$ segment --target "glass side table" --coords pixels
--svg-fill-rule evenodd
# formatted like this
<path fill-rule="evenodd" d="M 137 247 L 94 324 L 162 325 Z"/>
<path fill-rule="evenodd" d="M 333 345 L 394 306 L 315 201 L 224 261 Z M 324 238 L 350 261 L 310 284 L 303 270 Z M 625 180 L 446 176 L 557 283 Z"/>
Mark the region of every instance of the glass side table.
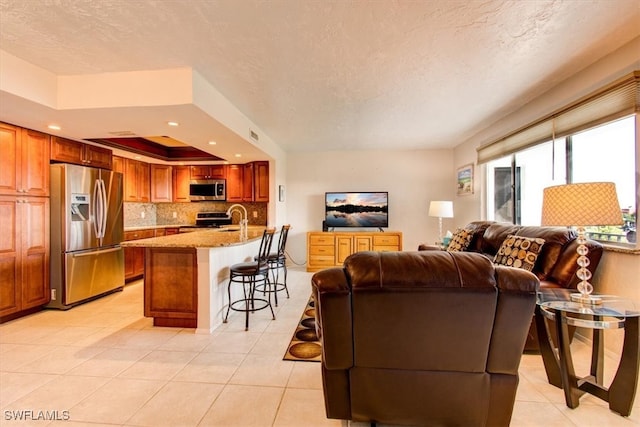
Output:
<path fill-rule="evenodd" d="M 640 312 L 631 300 L 609 295 L 600 295 L 603 304 L 595 305 L 587 305 L 571 301 L 548 301 L 540 300 L 537 306 L 535 319 L 539 340 L 540 349 L 549 383 L 563 389 L 567 407 L 578 408 L 580 395 L 589 393 L 609 403 L 609 408 L 623 416 L 628 416 L 632 408 L 638 382 L 638 370 L 640 362 L 639 344 L 640 336 L 639 324 Z M 570 348 L 569 326 L 588 328 L 593 330 L 590 375 L 583 377 L 576 377 Z M 603 341 L 603 333 L 605 329 L 620 329 L 624 328 L 624 338 L 621 359 L 613 380 L 608 388 L 603 383 L 604 354 Z M 555 328 L 557 343 L 552 342 L 547 326 Z M 545 317 L 553 322 L 545 322 Z"/>

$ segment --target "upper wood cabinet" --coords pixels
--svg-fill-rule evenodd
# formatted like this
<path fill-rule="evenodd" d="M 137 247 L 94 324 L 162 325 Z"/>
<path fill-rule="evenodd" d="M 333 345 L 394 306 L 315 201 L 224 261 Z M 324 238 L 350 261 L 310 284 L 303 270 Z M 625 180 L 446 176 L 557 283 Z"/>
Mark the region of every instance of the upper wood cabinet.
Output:
<path fill-rule="evenodd" d="M 173 168 L 173 178 L 172 182 L 173 186 L 173 202 L 190 202 L 189 192 L 190 176 L 191 168 L 188 166 L 178 166 Z"/>
<path fill-rule="evenodd" d="M 227 165 L 226 177 L 226 196 L 228 202 L 243 202 L 243 177 L 244 165 Z"/>
<path fill-rule="evenodd" d="M 225 170 L 225 165 L 197 165 L 195 166 L 191 166 L 191 179 L 226 179 Z"/>
<path fill-rule="evenodd" d="M 61 162 L 77 164 L 99 168 L 108 169 L 112 169 L 112 150 L 105 148 L 82 143 L 80 142 L 59 137 L 53 136 L 51 139 L 51 160 Z"/>
<path fill-rule="evenodd" d="M 125 169 L 125 159 L 121 157 L 117 156 L 113 155 L 115 156 L 112 156 L 112 170 L 115 172 L 123 173 L 124 175 Z"/>
<path fill-rule="evenodd" d="M 269 165 L 268 161 L 257 161 L 243 165 L 243 197 L 242 201 L 249 202 L 269 202 Z"/>
<path fill-rule="evenodd" d="M 124 202 L 131 202 L 148 203 L 150 200 L 150 171 L 149 164 L 147 163 L 131 159 L 125 159 L 124 164 Z"/>
<path fill-rule="evenodd" d="M 49 182 L 49 168 L 50 136 L 43 133 L 6 124 L 0 122 L 0 146 L 2 150 L 0 157 L 0 194 L 15 195 L 49 196 L 50 189 Z"/>
<path fill-rule="evenodd" d="M 151 203 L 166 202 L 172 202 L 172 190 L 173 184 L 172 171 L 172 167 L 168 165 L 150 164 L 150 177 L 151 199 Z"/>
<path fill-rule="evenodd" d="M 253 201 L 258 202 L 269 202 L 269 161 L 255 161 L 254 164 L 254 197 Z"/>

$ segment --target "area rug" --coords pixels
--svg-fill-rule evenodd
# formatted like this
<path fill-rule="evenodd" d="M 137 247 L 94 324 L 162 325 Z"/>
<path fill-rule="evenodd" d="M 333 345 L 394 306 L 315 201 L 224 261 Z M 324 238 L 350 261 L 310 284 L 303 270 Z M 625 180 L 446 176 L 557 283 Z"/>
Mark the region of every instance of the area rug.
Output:
<path fill-rule="evenodd" d="M 316 334 L 315 325 L 315 303 L 312 295 L 309 300 L 303 312 L 302 316 L 284 356 L 282 360 L 299 361 L 306 361 L 321 362 L 321 346 Z"/>

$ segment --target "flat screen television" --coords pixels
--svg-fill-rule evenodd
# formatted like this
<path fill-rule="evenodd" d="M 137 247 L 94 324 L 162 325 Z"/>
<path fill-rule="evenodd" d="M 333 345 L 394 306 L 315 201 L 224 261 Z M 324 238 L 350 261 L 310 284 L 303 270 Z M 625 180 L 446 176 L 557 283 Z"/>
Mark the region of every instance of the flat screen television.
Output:
<path fill-rule="evenodd" d="M 325 225 L 330 228 L 335 227 L 374 227 L 379 228 L 388 227 L 388 192 L 325 192 Z"/>

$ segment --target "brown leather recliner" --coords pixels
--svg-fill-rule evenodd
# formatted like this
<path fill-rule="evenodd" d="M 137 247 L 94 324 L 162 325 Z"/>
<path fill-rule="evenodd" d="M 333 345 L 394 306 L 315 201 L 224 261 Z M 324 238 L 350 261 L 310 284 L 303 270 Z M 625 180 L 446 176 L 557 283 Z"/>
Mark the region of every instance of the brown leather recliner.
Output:
<path fill-rule="evenodd" d="M 511 418 L 518 381 L 518 367 L 534 309 L 539 281 L 534 275 L 523 270 L 493 265 L 486 257 L 475 253 L 449 253 L 442 251 L 418 252 L 360 252 L 347 257 L 343 268 L 332 268 L 315 273 L 311 281 L 316 304 L 316 330 L 322 345 L 322 373 L 326 412 L 329 418 L 408 425 L 508 426 Z"/>

